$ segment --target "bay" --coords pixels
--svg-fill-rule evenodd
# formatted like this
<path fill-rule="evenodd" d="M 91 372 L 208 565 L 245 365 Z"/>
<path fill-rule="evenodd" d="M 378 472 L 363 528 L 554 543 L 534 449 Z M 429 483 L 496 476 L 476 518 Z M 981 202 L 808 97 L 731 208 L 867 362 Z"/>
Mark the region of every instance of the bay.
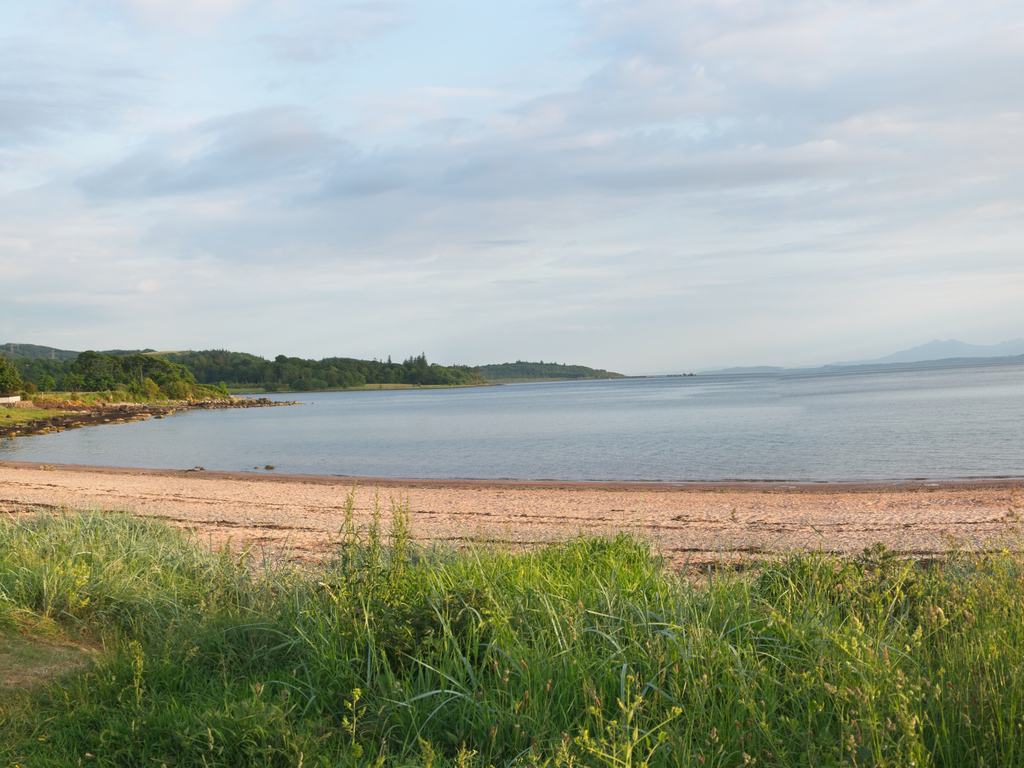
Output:
<path fill-rule="evenodd" d="M 682 481 L 768 480 L 802 482 L 937 480 L 1002 477 L 1024 478 L 1024 364 L 961 367 L 714 377 L 658 378 L 522 384 L 451 390 L 380 390 L 278 396 L 281 400 L 301 399 L 302 405 L 259 409 L 179 412 L 164 419 L 79 429 L 0 442 L 0 460 L 132 467 L 266 472 L 264 465 L 273 465 L 275 473 L 390 478 L 427 478 Z"/>

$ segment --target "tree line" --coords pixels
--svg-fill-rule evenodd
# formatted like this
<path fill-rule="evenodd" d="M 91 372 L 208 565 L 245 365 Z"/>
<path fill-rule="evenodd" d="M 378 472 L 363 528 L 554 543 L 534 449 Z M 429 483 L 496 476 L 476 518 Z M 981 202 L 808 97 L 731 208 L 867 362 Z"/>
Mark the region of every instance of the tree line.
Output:
<path fill-rule="evenodd" d="M 201 383 L 225 382 L 234 387 L 261 387 L 265 390 L 313 391 L 381 384 L 436 385 L 476 385 L 484 383 L 478 372 L 467 366 L 445 366 L 429 363 L 425 355 L 412 356 L 400 363 L 390 361 L 330 357 L 318 361 L 279 355 L 272 361 L 251 354 L 221 350 L 169 354 L 169 358 L 187 367 Z"/>
<path fill-rule="evenodd" d="M 228 394 L 222 387 L 204 386 L 205 382 L 199 382 L 188 368 L 159 356 L 139 353 L 119 354 L 85 351 L 72 360 L 61 360 L 21 357 L 11 361 L 1 358 L 18 379 L 17 387 L 30 396 L 38 391 L 84 392 L 117 391 L 149 399 L 161 397 L 178 400 L 190 399 Z"/>
<path fill-rule="evenodd" d="M 317 361 L 279 355 L 272 361 L 252 354 L 222 350 L 207 350 L 163 354 L 84 352 L 72 360 L 20 357 L 11 360 L 12 367 L 25 387 L 33 390 L 70 392 L 120 390 L 151 397 L 163 394 L 173 399 L 183 399 L 209 394 L 209 387 L 261 388 L 265 391 L 315 391 L 383 384 L 436 385 L 479 385 L 484 381 L 476 370 L 467 366 L 445 366 L 429 363 L 425 355 L 412 356 L 402 362 L 332 357 Z"/>
<path fill-rule="evenodd" d="M 317 391 L 383 384 L 432 385 L 478 385 L 488 382 L 535 380 L 565 380 L 620 378 L 622 374 L 580 365 L 522 361 L 474 367 L 460 365 L 444 366 L 428 361 L 425 354 L 410 357 L 401 362 L 334 357 L 315 360 L 279 355 L 272 360 L 251 354 L 223 349 L 155 354 L 150 351 L 86 351 L 71 359 L 61 360 L 59 355 L 45 355 L 46 347 L 32 349 L 33 356 L 14 357 L 6 351 L 16 372 L 27 388 L 48 391 L 102 391 L 118 389 L 150 397 L 162 394 L 173 399 L 197 398 L 200 387 L 259 389 L 266 391 Z"/>

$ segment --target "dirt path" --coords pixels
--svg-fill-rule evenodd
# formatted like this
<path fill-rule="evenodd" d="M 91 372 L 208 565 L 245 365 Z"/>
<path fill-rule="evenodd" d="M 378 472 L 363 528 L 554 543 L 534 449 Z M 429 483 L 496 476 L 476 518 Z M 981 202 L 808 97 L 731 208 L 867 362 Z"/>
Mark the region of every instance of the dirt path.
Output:
<path fill-rule="evenodd" d="M 953 538 L 971 546 L 989 546 L 1012 531 L 1019 500 L 1012 482 L 864 485 L 695 484 L 685 485 L 602 483 L 528 483 L 460 481 L 405 481 L 363 479 L 356 482 L 356 521 L 366 524 L 376 495 L 387 513 L 391 500 L 408 501 L 414 535 L 418 540 L 489 541 L 530 544 L 553 542 L 584 533 L 639 531 L 652 538 L 677 565 L 798 547 L 854 552 L 879 540 L 895 549 L 924 556 L 946 550 Z M 230 539 L 233 545 L 289 543 L 298 558 L 320 557 L 342 524 L 345 500 L 353 479 L 60 466 L 0 462 L 0 513 L 23 513 L 35 507 L 124 509 L 193 529 L 200 538 L 218 545 Z"/>

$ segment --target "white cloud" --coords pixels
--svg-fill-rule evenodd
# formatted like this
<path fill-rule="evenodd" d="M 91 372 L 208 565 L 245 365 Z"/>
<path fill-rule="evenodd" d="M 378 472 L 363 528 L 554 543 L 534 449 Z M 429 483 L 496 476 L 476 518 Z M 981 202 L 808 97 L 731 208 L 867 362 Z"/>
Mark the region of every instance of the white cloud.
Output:
<path fill-rule="evenodd" d="M 354 46 L 366 43 L 393 30 L 406 20 L 407 12 L 400 4 L 392 2 L 359 2 L 344 4 L 333 8 L 321 16 L 301 23 L 298 28 L 264 34 L 261 39 L 277 57 L 291 62 L 315 65 L 324 63 L 340 51 L 351 51 Z"/>
<path fill-rule="evenodd" d="M 255 0 L 122 0 L 134 15 L 145 23 L 180 31 L 193 32 L 208 32 L 217 25 L 237 14 L 247 6 L 252 4 Z"/>
<path fill-rule="evenodd" d="M 48 140 L 54 132 L 114 130 L 132 106 L 141 102 L 139 92 L 152 84 L 152 75 L 141 68 L 121 65 L 114 57 L 65 50 L 59 45 L 23 37 L 0 38 L 0 145 L 35 143 Z"/>
<path fill-rule="evenodd" d="M 84 177 L 79 184 L 89 194 L 106 198 L 129 197 L 134 198 L 207 192 L 211 190 L 264 184 L 284 176 L 293 177 L 307 173 L 339 143 L 326 134 L 301 110 L 285 107 L 261 109 L 246 113 L 219 117 L 151 138 L 144 146 L 113 165 Z"/>

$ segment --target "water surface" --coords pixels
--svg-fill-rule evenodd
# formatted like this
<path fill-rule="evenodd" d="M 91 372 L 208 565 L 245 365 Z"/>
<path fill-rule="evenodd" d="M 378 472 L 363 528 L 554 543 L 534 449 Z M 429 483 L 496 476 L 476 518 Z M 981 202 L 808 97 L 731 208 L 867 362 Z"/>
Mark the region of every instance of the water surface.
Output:
<path fill-rule="evenodd" d="M 696 481 L 706 480 L 859 481 L 1024 477 L 1024 364 L 969 367 L 756 376 L 665 378 L 510 385 L 472 389 L 345 392 L 280 396 L 303 401 L 303 405 L 260 409 L 181 412 L 161 420 L 86 428 L 1 442 L 0 460 L 143 467 L 265 472 L 268 463 L 279 473 L 404 478 Z"/>

